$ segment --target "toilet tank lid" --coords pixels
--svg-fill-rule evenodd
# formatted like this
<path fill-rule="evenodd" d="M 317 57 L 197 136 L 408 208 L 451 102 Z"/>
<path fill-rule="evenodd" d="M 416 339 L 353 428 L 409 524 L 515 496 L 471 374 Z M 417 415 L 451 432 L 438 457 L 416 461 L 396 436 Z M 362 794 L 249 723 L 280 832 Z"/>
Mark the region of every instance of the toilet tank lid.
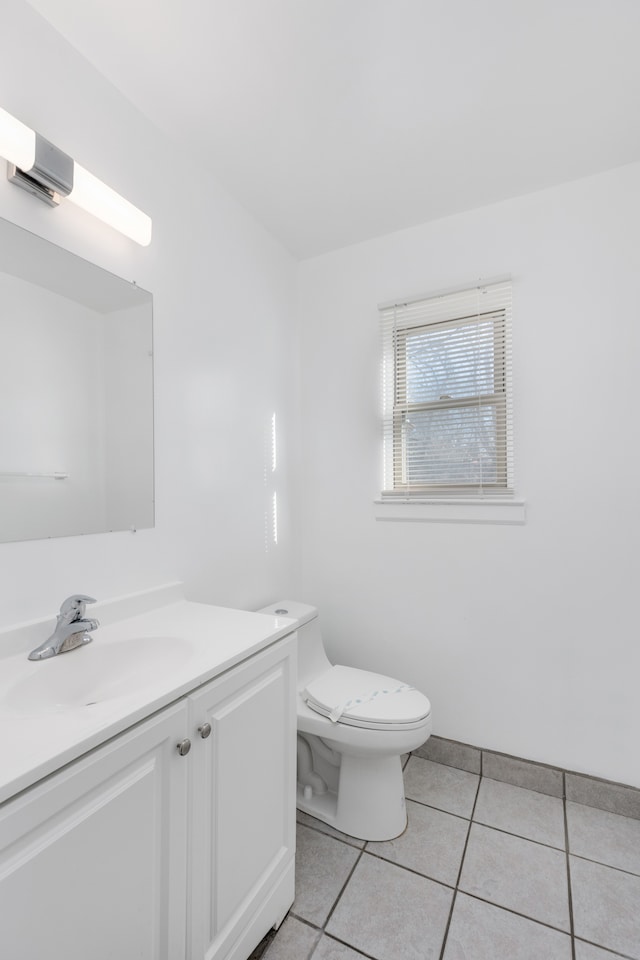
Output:
<path fill-rule="evenodd" d="M 299 626 L 317 617 L 318 613 L 317 608 L 297 601 L 283 600 L 272 603 L 256 612 L 274 616 L 280 616 L 297 621 Z"/>

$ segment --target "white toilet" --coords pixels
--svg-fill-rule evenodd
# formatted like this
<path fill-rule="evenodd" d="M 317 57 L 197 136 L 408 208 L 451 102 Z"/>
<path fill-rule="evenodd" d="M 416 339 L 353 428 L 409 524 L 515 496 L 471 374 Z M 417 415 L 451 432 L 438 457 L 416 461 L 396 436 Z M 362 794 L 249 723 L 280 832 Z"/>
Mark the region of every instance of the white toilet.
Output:
<path fill-rule="evenodd" d="M 324 649 L 316 608 L 294 601 L 279 601 L 258 612 L 295 619 L 298 638 L 298 692 L 297 715 L 298 739 L 297 808 L 351 836 L 366 840 L 389 840 L 401 834 L 407 826 L 401 756 L 423 744 L 431 734 L 431 706 L 428 698 L 406 684 L 388 677 L 362 670 L 330 664 Z"/>

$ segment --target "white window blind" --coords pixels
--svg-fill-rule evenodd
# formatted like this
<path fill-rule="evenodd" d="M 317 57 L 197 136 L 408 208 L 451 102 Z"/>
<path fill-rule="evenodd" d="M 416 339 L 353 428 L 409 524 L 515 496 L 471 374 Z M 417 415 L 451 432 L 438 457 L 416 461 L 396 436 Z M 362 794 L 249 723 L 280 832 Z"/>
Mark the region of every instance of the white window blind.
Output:
<path fill-rule="evenodd" d="M 380 308 L 383 356 L 384 485 L 383 498 L 480 497 L 513 493 L 513 424 L 511 394 L 511 282 L 506 280 Z"/>

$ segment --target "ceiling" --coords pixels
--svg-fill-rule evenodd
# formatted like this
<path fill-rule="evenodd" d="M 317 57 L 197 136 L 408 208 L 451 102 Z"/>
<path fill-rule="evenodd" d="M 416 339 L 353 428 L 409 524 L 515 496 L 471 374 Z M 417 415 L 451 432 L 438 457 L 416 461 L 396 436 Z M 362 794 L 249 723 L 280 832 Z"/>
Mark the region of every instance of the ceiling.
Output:
<path fill-rule="evenodd" d="M 179 139 L 265 227 L 299 259 L 451 214 L 640 160 L 640 3 L 636 0 L 89 0 L 29 0 L 30 4 L 155 124 Z"/>

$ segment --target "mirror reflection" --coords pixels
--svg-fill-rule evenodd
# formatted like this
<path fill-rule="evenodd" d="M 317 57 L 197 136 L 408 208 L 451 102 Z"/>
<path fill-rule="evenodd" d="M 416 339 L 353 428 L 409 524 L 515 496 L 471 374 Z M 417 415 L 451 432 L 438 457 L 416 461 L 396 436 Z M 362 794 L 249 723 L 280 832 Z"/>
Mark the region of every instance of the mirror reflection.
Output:
<path fill-rule="evenodd" d="M 154 523 L 153 482 L 153 395 L 152 294 L 0 218 L 0 541 L 13 541 L 152 527 Z"/>

